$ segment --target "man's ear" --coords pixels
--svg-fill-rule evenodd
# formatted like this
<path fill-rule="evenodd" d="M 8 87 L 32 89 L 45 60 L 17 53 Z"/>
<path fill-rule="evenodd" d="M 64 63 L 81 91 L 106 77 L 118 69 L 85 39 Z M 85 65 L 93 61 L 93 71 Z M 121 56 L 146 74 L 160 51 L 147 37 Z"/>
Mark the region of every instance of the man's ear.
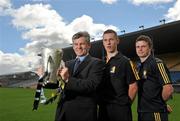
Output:
<path fill-rule="evenodd" d="M 91 48 L 91 44 L 89 44 L 89 50 Z"/>
<path fill-rule="evenodd" d="M 119 44 L 120 43 L 120 39 L 118 37 L 117 39 L 117 43 Z"/>
<path fill-rule="evenodd" d="M 91 47 L 91 44 L 88 44 L 88 48 L 87 46 L 86 50 L 89 51 Z"/>

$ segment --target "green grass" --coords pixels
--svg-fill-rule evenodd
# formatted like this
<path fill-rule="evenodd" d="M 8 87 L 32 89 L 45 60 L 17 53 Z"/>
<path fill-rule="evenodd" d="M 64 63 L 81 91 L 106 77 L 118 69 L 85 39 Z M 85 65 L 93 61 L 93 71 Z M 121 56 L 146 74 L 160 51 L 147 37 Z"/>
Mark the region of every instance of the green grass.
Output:
<path fill-rule="evenodd" d="M 55 102 L 51 104 L 47 105 L 39 105 L 39 107 L 37 111 L 32 111 L 32 107 L 34 99 L 34 96 L 35 90 L 30 89 L 14 88 L 0 88 L 0 121 L 52 121 L 54 120 L 56 105 L 57 103 Z"/>
<path fill-rule="evenodd" d="M 31 89 L 15 88 L 0 88 L 0 121 L 54 121 L 55 112 L 57 104 L 57 102 L 47 105 L 40 105 L 38 110 L 36 111 L 32 111 L 32 107 L 34 99 L 34 94 L 35 90 Z M 173 99 L 168 102 L 173 108 L 173 112 L 170 114 L 169 115 L 169 121 L 179 121 L 180 119 L 180 98 L 180 94 L 174 94 Z M 133 117 L 134 121 L 137 121 L 137 106 L 136 99 L 132 106 L 133 113 Z M 52 91 L 47 90 L 48 96 L 49 96 Z"/>
<path fill-rule="evenodd" d="M 173 111 L 173 112 L 169 114 L 169 121 L 180 121 L 180 93 L 174 93 L 173 95 L 173 99 L 168 101 L 167 104 L 168 104 L 172 107 Z M 133 117 L 133 121 L 137 121 L 137 100 L 135 100 L 132 106 Z"/>

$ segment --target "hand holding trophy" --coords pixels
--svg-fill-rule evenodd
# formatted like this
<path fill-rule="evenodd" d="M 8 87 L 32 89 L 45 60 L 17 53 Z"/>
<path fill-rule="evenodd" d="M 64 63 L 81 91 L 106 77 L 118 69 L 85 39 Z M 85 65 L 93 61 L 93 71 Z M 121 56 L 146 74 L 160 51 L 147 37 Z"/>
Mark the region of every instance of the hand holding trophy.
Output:
<path fill-rule="evenodd" d="M 49 99 L 44 101 L 44 104 L 48 104 L 50 102 L 54 101 L 56 97 L 57 97 L 59 93 L 61 93 L 64 87 L 64 83 L 59 75 L 57 75 L 57 73 L 58 69 L 64 67 L 65 65 L 62 59 L 63 55 L 63 53 L 61 49 L 56 49 L 44 48 L 42 54 L 41 54 L 43 62 L 43 67 L 38 70 L 38 75 L 41 75 L 38 81 L 38 82 L 35 95 L 33 107 L 33 110 L 37 110 L 39 103 L 39 102 L 41 99 L 41 97 L 43 94 L 44 93 L 43 88 L 52 89 L 57 89 L 58 91 L 54 94 L 51 95 L 53 96 Z"/>

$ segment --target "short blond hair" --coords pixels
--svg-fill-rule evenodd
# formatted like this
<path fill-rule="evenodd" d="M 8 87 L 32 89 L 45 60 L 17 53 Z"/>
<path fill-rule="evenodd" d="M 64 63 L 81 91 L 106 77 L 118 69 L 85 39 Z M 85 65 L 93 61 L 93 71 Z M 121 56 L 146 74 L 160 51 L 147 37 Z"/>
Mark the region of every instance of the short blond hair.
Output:
<path fill-rule="evenodd" d="M 113 33 L 119 42 L 119 36 L 118 38 L 117 32 L 111 29 L 106 29 L 108 30 L 104 31 L 103 35 L 104 37 L 104 34 Z"/>
<path fill-rule="evenodd" d="M 153 49 L 153 44 L 152 40 L 149 36 L 145 35 L 140 35 L 136 40 L 136 42 L 140 41 L 144 41 L 147 42 L 150 48 Z"/>

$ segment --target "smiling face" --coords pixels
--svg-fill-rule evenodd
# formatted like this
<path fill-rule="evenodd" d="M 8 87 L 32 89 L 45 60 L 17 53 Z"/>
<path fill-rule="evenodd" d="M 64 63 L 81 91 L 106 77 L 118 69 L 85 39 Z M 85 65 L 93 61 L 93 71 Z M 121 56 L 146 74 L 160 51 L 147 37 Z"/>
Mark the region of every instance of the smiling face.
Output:
<path fill-rule="evenodd" d="M 81 37 L 77 39 L 74 39 L 73 42 L 73 49 L 76 55 L 80 57 L 81 56 L 87 55 L 91 46 L 89 45 L 91 44 L 87 42 L 85 37 Z"/>
<path fill-rule="evenodd" d="M 103 45 L 107 53 L 112 53 L 116 51 L 117 51 L 117 45 L 119 44 L 119 40 L 117 38 L 114 33 L 105 33 L 103 36 Z"/>

